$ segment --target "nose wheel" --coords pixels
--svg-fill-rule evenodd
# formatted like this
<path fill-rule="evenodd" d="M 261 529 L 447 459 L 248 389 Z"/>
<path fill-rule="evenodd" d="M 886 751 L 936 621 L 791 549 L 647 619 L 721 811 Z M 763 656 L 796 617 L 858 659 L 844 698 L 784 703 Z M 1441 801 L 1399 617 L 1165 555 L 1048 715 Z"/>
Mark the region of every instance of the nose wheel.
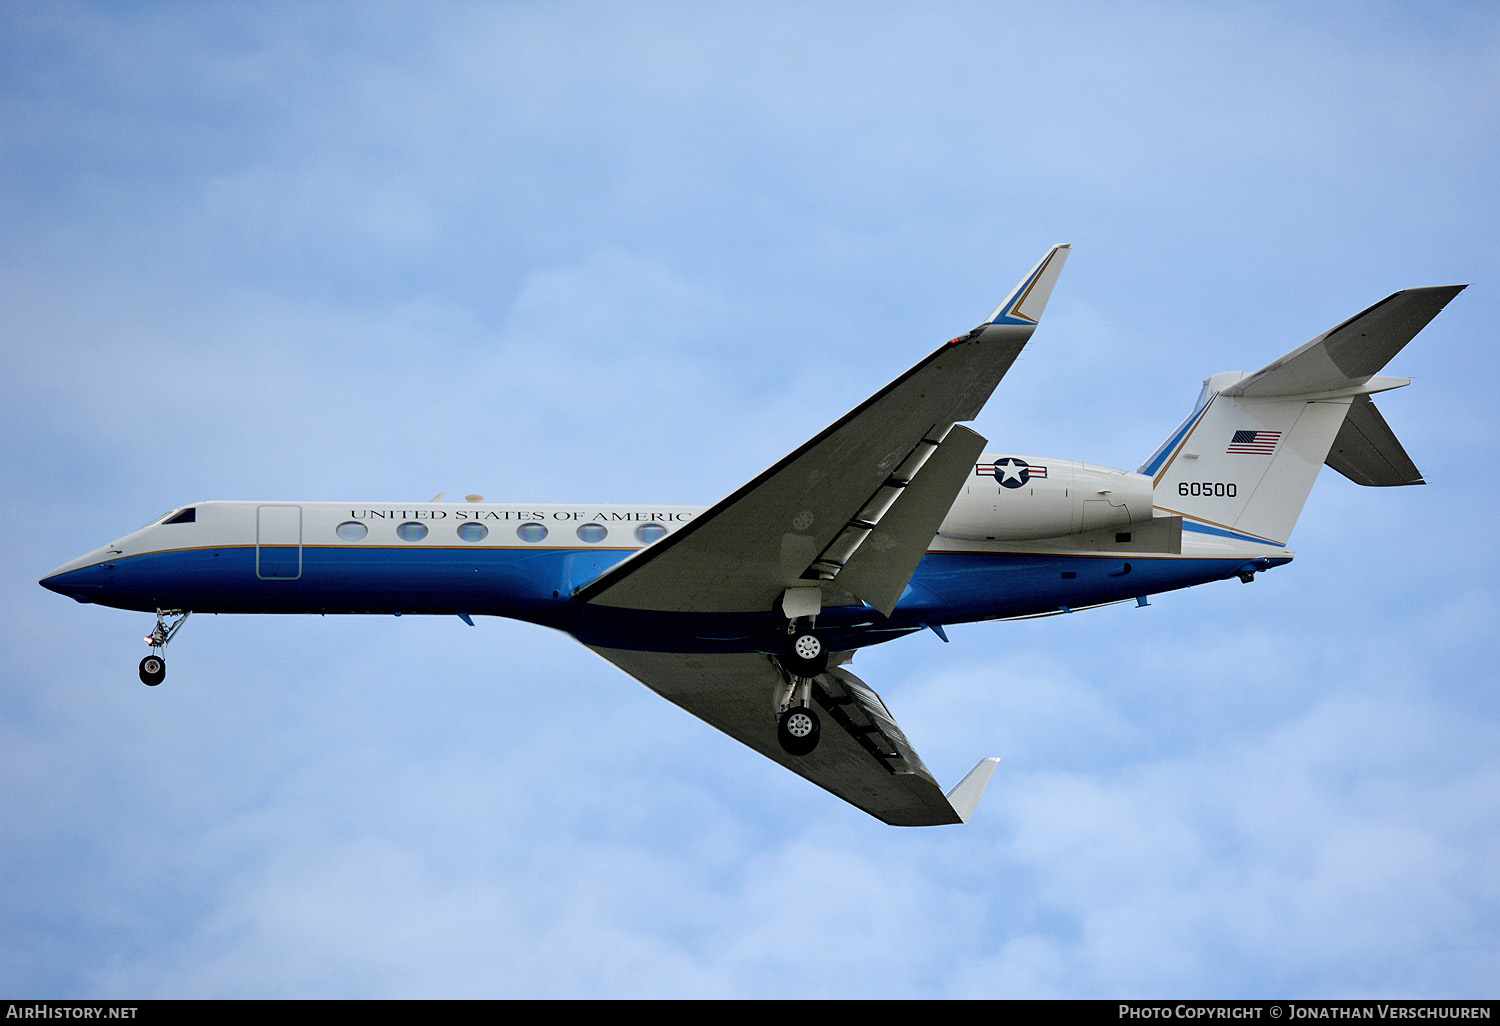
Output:
<path fill-rule="evenodd" d="M 155 686 L 161 683 L 165 677 L 165 660 L 160 656 L 154 654 L 144 657 L 139 663 L 139 675 L 142 682 L 148 686 Z"/>
<path fill-rule="evenodd" d="M 139 677 L 145 685 L 153 687 L 159 685 L 165 678 L 166 668 L 164 653 L 166 646 L 185 623 L 191 611 L 177 610 L 158 610 L 156 614 L 156 624 L 151 634 L 145 637 L 145 641 L 153 651 L 141 660 L 139 666 Z"/>

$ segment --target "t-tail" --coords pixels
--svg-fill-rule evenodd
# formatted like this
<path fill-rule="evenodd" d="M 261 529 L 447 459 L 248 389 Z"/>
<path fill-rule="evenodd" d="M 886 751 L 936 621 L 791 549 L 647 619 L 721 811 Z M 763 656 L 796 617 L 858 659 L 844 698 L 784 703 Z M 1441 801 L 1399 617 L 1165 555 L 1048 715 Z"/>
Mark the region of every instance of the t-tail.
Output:
<path fill-rule="evenodd" d="M 1411 379 L 1381 376 L 1383 367 L 1466 286 L 1459 286 L 1407 289 L 1394 294 L 1254 373 L 1226 372 L 1208 378 L 1193 412 L 1139 470 L 1153 479 L 1155 505 L 1163 515 L 1182 515 L 1185 529 L 1280 544 L 1287 541 L 1323 463 L 1359 484 L 1377 486 L 1423 484 L 1422 476 L 1370 398 L 1372 394 L 1407 385 Z"/>

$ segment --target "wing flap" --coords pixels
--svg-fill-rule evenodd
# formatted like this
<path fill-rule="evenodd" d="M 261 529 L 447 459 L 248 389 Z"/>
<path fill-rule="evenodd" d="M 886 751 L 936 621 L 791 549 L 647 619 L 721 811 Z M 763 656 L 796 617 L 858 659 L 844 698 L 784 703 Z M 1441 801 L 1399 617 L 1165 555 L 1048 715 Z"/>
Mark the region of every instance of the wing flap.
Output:
<path fill-rule="evenodd" d="M 815 694 L 818 704 L 831 713 L 852 706 L 857 715 L 840 724 L 849 732 L 868 739 L 866 750 L 893 774 L 922 776 L 936 787 L 935 779 L 910 744 L 879 695 L 862 680 L 844 667 L 838 667 L 821 676 L 816 683 Z"/>
<path fill-rule="evenodd" d="M 961 489 L 968 480 L 987 440 L 966 427 L 955 426 L 839 571 L 835 579 L 839 587 L 853 593 L 889 617 Z"/>

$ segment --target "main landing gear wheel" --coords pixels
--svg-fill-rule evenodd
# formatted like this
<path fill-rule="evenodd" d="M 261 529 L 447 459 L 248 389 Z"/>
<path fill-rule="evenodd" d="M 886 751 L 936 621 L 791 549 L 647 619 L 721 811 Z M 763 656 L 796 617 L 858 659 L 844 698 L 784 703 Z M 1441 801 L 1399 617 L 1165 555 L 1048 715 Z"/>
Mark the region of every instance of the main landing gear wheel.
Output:
<path fill-rule="evenodd" d="M 795 676 L 811 678 L 825 671 L 827 667 L 828 655 L 826 646 L 819 635 L 811 631 L 799 631 L 789 637 L 785 657 L 786 669 Z"/>
<path fill-rule="evenodd" d="M 139 673 L 141 681 L 148 686 L 156 686 L 164 680 L 166 672 L 164 658 L 153 654 L 145 657 L 139 663 Z"/>
<path fill-rule="evenodd" d="M 817 746 L 820 734 L 820 724 L 817 715 L 811 708 L 803 706 L 795 706 L 782 713 L 778 720 L 777 737 L 782 748 L 789 754 L 800 757 L 811 753 Z"/>

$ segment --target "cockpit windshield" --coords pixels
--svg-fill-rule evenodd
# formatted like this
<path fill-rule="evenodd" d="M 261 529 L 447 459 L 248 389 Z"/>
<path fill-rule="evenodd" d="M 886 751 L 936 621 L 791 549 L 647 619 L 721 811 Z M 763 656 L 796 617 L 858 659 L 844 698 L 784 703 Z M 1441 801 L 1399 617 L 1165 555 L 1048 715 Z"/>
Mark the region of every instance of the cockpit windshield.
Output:
<path fill-rule="evenodd" d="M 194 523 L 196 519 L 196 507 L 190 507 L 175 509 L 161 516 L 146 526 L 152 526 L 172 524 Z"/>

